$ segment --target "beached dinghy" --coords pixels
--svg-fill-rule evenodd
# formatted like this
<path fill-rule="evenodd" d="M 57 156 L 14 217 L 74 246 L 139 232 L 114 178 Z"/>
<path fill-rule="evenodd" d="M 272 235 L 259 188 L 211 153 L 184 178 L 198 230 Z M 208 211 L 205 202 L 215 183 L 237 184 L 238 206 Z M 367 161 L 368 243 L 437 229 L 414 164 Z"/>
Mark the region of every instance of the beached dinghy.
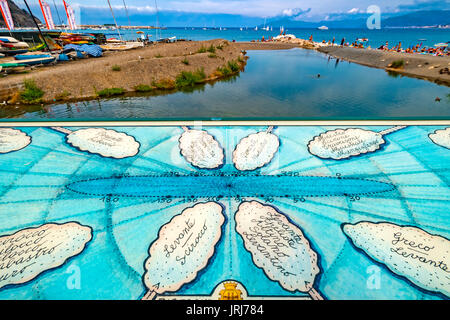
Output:
<path fill-rule="evenodd" d="M 38 58 L 23 60 L 19 60 L 21 65 L 22 64 L 29 66 L 40 65 L 44 65 L 49 64 L 55 61 L 56 59 L 55 57 L 51 56 L 47 57 Z"/>
<path fill-rule="evenodd" d="M 14 56 L 15 60 L 23 60 L 40 59 L 51 58 L 53 57 L 49 54 L 42 54 L 36 53 L 38 54 L 23 54 Z"/>

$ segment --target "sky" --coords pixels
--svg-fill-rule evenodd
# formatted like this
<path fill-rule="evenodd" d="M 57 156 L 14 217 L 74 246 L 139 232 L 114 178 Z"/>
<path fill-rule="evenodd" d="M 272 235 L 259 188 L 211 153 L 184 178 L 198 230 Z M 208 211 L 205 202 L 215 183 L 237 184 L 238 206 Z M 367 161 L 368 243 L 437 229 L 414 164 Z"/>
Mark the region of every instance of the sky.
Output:
<path fill-rule="evenodd" d="M 241 15 L 263 17 L 271 17 L 284 14 L 287 15 L 303 11 L 305 16 L 320 15 L 326 15 L 330 13 L 355 13 L 363 11 L 365 12 L 370 5 L 376 5 L 380 7 L 382 11 L 391 12 L 398 10 L 414 10 L 426 8 L 450 8 L 450 0 L 343 0 L 238 0 L 189 0 L 185 1 L 177 0 L 159 0 L 157 3 L 160 10 L 171 10 L 187 12 L 218 13 L 236 14 Z M 154 11 L 155 5 L 155 0 L 126 0 L 126 4 L 131 10 Z M 78 4 L 85 7 L 92 7 L 107 6 L 107 0 L 71 0 L 70 2 L 74 4 Z M 110 0 L 111 4 L 118 7 L 123 7 L 123 0 Z"/>
<path fill-rule="evenodd" d="M 250 25 L 259 19 L 279 17 L 288 17 L 294 20 L 313 21 L 329 20 L 360 15 L 367 12 L 367 8 L 372 5 L 380 7 L 382 13 L 399 13 L 420 10 L 450 9 L 450 0 L 299 0 L 229 0 L 225 1 L 215 0 L 157 0 L 158 10 L 163 13 L 162 17 L 171 21 L 178 15 L 189 13 L 205 14 L 207 19 L 225 19 L 223 14 L 245 17 L 242 21 L 248 20 Z M 107 0 L 65 0 L 74 7 L 78 6 L 85 23 L 90 23 L 95 19 L 106 19 L 111 17 Z M 135 17 L 149 17 L 155 14 L 155 0 L 125 0 L 130 15 Z M 124 19 L 124 7 L 123 0 L 110 0 L 119 20 Z M 38 0 L 27 0 L 32 8 L 37 8 L 35 14 L 40 17 L 38 4 Z M 46 0 L 54 11 L 53 1 L 60 5 L 62 0 Z M 14 0 L 18 5 L 23 7 L 23 0 Z M 97 23 L 105 23 L 103 20 Z"/>

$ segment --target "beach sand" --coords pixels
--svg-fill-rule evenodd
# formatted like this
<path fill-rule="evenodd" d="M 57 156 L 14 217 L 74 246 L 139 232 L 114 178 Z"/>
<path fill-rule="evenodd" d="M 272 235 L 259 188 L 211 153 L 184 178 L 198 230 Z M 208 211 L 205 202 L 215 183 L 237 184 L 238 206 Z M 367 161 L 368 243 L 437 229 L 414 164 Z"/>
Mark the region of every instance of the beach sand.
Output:
<path fill-rule="evenodd" d="M 411 54 L 405 53 L 392 52 L 370 49 L 360 49 L 348 47 L 330 46 L 326 46 L 318 49 L 319 52 L 328 54 L 335 58 L 344 60 L 375 68 L 385 69 L 386 71 L 395 72 L 406 76 L 418 78 L 449 86 L 450 86 L 450 75 L 446 74 L 440 74 L 439 71 L 445 68 L 450 68 L 450 57 L 439 57 L 428 55 Z M 395 69 L 388 66 L 397 60 L 404 60 L 404 67 Z"/>

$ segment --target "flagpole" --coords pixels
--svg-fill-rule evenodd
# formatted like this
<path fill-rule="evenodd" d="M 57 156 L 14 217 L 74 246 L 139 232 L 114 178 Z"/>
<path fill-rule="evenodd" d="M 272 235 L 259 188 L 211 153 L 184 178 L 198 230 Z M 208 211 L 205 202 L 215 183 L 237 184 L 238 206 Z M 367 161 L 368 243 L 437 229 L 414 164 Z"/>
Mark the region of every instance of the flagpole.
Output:
<path fill-rule="evenodd" d="M 24 0 L 24 4 L 25 3 L 28 10 L 31 16 L 31 17 L 35 24 L 38 29 L 39 32 L 43 40 L 45 45 L 50 53 L 50 51 L 51 51 L 49 46 L 46 41 L 44 36 L 38 24 L 35 19 L 34 15 L 33 15 L 29 6 L 26 0 Z"/>
<path fill-rule="evenodd" d="M 112 14 L 114 20 L 119 36 L 122 41 L 123 41 L 123 39 L 121 35 L 120 30 L 117 23 L 112 7 L 110 3 L 110 0 L 107 0 Z"/>

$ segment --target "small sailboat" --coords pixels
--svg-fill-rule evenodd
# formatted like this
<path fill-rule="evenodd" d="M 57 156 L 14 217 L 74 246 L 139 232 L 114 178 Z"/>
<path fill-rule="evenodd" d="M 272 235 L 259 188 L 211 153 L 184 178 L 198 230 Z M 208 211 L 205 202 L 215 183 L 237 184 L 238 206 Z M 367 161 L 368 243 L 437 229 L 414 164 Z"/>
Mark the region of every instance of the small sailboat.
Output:
<path fill-rule="evenodd" d="M 328 30 L 330 29 L 326 26 L 322 26 L 317 29 L 321 30 Z"/>

